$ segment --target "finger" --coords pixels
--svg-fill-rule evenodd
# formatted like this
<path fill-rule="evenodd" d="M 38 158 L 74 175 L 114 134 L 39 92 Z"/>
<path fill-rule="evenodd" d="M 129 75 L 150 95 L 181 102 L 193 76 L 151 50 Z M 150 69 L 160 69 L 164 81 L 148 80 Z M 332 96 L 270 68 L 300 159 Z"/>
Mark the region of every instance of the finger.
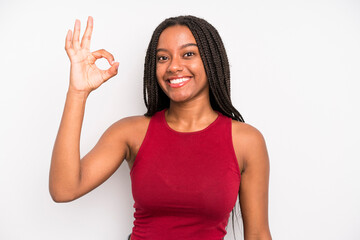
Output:
<path fill-rule="evenodd" d="M 118 72 L 119 62 L 114 62 L 112 66 L 109 69 L 105 70 L 102 71 L 104 81 L 106 81 L 117 74 Z"/>
<path fill-rule="evenodd" d="M 73 48 L 78 49 L 80 48 L 79 40 L 80 32 L 80 21 L 77 19 L 76 19 L 74 28 L 74 32 L 72 42 Z"/>
<path fill-rule="evenodd" d="M 74 53 L 73 52 L 71 41 L 72 34 L 71 30 L 68 30 L 65 42 L 65 49 L 69 57 L 70 56 Z"/>
<path fill-rule="evenodd" d="M 112 64 L 114 60 L 114 56 L 110 53 L 107 51 L 103 49 L 99 50 L 98 50 L 92 53 L 92 54 L 96 59 L 105 58 L 107 59 L 110 65 L 112 65 Z"/>
<path fill-rule="evenodd" d="M 90 45 L 91 39 L 93 28 L 93 18 L 90 16 L 89 15 L 87 22 L 87 26 L 81 42 L 81 48 L 90 49 Z"/>

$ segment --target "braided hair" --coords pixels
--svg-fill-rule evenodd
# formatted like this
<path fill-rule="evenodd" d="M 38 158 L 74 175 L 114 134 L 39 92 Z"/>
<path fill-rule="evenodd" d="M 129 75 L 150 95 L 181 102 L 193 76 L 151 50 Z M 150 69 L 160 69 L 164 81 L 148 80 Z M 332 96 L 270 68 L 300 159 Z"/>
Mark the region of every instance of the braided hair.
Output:
<path fill-rule="evenodd" d="M 205 20 L 194 16 L 184 16 L 172 17 L 164 20 L 154 31 L 146 53 L 144 68 L 144 81 L 143 87 L 144 101 L 148 111 L 143 116 L 153 116 L 156 112 L 170 107 L 170 99 L 162 90 L 157 82 L 156 73 L 156 52 L 160 35 L 166 28 L 177 25 L 187 26 L 190 30 L 195 38 L 204 67 L 209 85 L 209 95 L 211 107 L 224 115 L 241 122 L 245 122 L 243 118 L 236 108 L 232 105 L 230 95 L 230 73 L 228 60 L 224 45 L 218 32 L 212 25 Z M 234 213 L 236 216 L 236 205 L 232 211 L 232 226 L 234 230 Z M 240 190 L 237 195 L 240 197 Z M 234 235 L 235 238 L 235 230 Z"/>

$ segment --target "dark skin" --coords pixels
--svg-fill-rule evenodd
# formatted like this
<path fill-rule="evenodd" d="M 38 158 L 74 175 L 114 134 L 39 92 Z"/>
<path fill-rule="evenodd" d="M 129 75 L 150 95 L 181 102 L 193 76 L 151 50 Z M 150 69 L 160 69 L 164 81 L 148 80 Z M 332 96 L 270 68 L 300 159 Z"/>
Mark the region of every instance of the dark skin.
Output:
<path fill-rule="evenodd" d="M 79 151 L 81 129 L 87 96 L 104 82 L 116 75 L 119 64 L 109 52 L 102 50 L 89 52 L 93 24 L 93 20 L 90 16 L 81 44 L 79 40 L 80 30 L 80 22 L 76 20 L 73 37 L 71 31 L 67 33 L 65 48 L 71 62 L 70 82 L 63 115 L 53 152 L 50 171 L 49 185 L 51 195 L 56 202 L 66 202 L 74 200 L 91 191 L 109 178 L 125 160 L 131 169 L 146 133 L 150 118 L 143 116 L 135 116 L 124 118 L 116 122 L 106 130 L 92 150 L 81 159 Z M 205 128 L 216 119 L 217 114 L 211 107 L 209 97 L 209 86 L 204 68 L 196 42 L 190 30 L 184 26 L 173 26 L 164 30 L 160 36 L 158 45 L 156 73 L 159 85 L 170 99 L 170 107 L 165 113 L 165 118 L 169 126 L 178 132 L 189 132 L 198 131 Z M 269 161 L 265 142 L 261 133 L 251 125 L 233 120 L 232 125 L 233 144 L 241 173 L 240 200 L 244 225 L 245 240 L 266 240 L 271 239 L 268 223 L 268 203 Z M 111 66 L 108 70 L 101 70 L 96 67 L 95 61 L 100 58 L 106 58 Z M 185 84 L 181 86 L 170 85 L 168 80 L 182 79 Z"/>

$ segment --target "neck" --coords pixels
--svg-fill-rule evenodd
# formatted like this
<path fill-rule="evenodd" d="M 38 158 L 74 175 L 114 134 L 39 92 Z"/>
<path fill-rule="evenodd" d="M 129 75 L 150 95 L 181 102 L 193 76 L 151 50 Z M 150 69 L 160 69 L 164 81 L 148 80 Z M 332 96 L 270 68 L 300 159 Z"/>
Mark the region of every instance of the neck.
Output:
<path fill-rule="evenodd" d="M 169 109 L 165 112 L 165 116 L 167 123 L 171 124 L 180 128 L 191 130 L 191 129 L 195 130 L 204 126 L 202 125 L 207 125 L 215 120 L 218 115 L 211 107 L 209 99 L 206 101 L 197 98 L 197 102 L 176 102 L 170 101 L 170 105 Z"/>

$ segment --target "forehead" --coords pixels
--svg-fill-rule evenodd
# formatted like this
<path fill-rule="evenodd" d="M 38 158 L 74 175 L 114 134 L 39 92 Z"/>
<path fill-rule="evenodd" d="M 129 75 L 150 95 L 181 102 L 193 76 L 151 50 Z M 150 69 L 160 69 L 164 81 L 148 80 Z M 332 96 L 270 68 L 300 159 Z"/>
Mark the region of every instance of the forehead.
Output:
<path fill-rule="evenodd" d="M 175 25 L 167 28 L 162 32 L 159 38 L 158 44 L 158 48 L 169 48 L 179 46 L 190 43 L 195 43 L 196 45 L 196 41 L 192 33 L 188 27 L 186 26 L 179 25 Z"/>

